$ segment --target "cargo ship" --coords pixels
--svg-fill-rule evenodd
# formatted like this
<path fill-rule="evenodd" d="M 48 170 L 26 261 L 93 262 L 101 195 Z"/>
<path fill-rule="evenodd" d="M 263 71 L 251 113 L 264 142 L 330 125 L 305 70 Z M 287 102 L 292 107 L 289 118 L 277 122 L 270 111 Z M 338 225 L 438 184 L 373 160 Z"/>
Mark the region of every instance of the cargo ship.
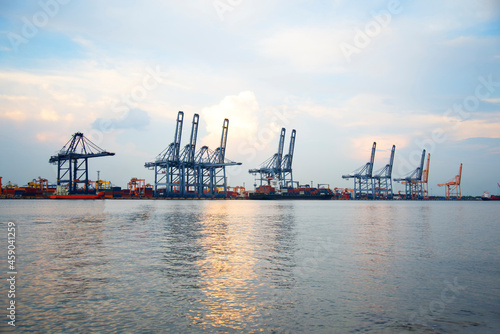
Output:
<path fill-rule="evenodd" d="M 34 179 L 26 185 L 22 187 L 18 187 L 17 185 L 13 184 L 9 181 L 5 188 L 2 188 L 1 177 L 0 178 L 0 194 L 5 198 L 47 198 L 47 196 L 53 193 L 57 188 L 53 185 L 49 185 L 48 180 L 40 177 L 38 179 Z"/>
<path fill-rule="evenodd" d="M 487 201 L 495 200 L 500 201 L 500 196 L 498 195 L 491 195 L 490 193 L 486 192 L 482 195 L 481 199 Z"/>
<path fill-rule="evenodd" d="M 52 199 L 59 199 L 80 200 L 90 200 L 103 199 L 104 197 L 104 192 L 100 192 L 97 194 L 76 194 L 56 195 L 50 195 L 49 198 Z"/>
<path fill-rule="evenodd" d="M 77 200 L 90 200 L 103 199 L 105 194 L 103 191 L 96 193 L 98 194 L 79 193 L 69 194 L 68 189 L 62 186 L 57 186 L 56 191 L 52 194 L 47 197 L 50 199 L 56 199 Z"/>
<path fill-rule="evenodd" d="M 488 201 L 493 200 L 499 200 L 500 202 L 500 196 L 498 195 L 492 195 L 488 192 L 486 192 L 482 195 L 481 199 L 484 200 Z"/>
<path fill-rule="evenodd" d="M 483 200 L 487 201 L 496 200 L 500 200 L 500 195 L 492 195 L 488 192 L 484 192 L 484 193 L 481 198 Z M 500 188 L 500 184 L 497 184 L 499 188 Z"/>
<path fill-rule="evenodd" d="M 315 188 L 307 186 L 295 188 L 284 188 L 278 189 L 270 185 L 263 185 L 258 187 L 255 192 L 249 193 L 248 199 L 257 200 L 330 200 L 336 195 L 331 189 L 327 188 Z"/>

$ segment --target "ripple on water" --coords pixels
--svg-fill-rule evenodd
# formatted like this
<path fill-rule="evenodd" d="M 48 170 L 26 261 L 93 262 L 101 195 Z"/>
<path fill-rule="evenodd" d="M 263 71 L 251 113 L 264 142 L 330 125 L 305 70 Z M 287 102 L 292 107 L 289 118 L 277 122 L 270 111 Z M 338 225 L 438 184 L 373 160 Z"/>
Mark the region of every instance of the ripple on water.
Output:
<path fill-rule="evenodd" d="M 189 201 L 99 201 L 72 203 L 61 201 L 0 201 L 0 214 L 3 222 L 15 218 L 19 228 L 18 238 L 20 275 L 16 299 L 19 303 L 19 328 L 25 332 L 310 332 L 432 333 L 453 332 L 491 332 L 500 327 L 498 271 L 500 267 L 497 242 L 500 233 L 494 208 L 477 203 L 330 201 L 325 202 Z M 465 287 L 444 302 L 441 297 L 448 283 L 456 281 Z"/>

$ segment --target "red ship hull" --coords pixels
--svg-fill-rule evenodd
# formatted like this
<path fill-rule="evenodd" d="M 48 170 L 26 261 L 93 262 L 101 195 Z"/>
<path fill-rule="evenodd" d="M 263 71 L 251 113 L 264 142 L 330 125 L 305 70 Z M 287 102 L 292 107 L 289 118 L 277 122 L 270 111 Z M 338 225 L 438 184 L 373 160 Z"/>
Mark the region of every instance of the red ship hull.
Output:
<path fill-rule="evenodd" d="M 492 195 L 488 192 L 486 191 L 481 198 L 482 200 L 489 201 L 500 201 L 500 195 Z M 500 184 L 497 185 L 500 187 Z"/>
<path fill-rule="evenodd" d="M 285 188 L 281 189 L 281 192 L 276 192 L 276 188 L 272 187 L 268 185 L 258 187 L 255 192 L 249 194 L 249 199 L 252 200 L 329 200 L 333 199 L 335 195 L 330 189 L 326 188 L 313 188 L 309 187 L 297 188 Z"/>
<path fill-rule="evenodd" d="M 490 195 L 490 197 L 482 197 L 482 200 L 489 201 L 500 201 L 500 196 Z"/>
<path fill-rule="evenodd" d="M 60 199 L 79 200 L 88 200 L 103 199 L 104 195 L 104 192 L 101 192 L 95 195 L 76 194 L 70 195 L 50 195 L 50 199 Z"/>

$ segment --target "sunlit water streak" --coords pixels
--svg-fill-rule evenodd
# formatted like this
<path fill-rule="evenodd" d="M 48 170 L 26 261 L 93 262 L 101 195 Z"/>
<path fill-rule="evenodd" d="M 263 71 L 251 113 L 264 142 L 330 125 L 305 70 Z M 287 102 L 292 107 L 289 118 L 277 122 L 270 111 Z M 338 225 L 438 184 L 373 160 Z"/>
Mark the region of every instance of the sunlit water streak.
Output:
<path fill-rule="evenodd" d="M 6 236 L 6 221 L 16 221 L 18 235 L 17 332 L 146 332 L 150 333 L 223 332 L 312 332 L 339 333 L 354 332 L 403 333 L 414 331 L 426 333 L 459 332 L 496 333 L 500 327 L 500 205 L 487 202 L 325 201 L 126 201 L 88 201 L 4 200 L 0 203 L 1 226 Z M 7 271 L 5 254 L 0 271 L 3 278 Z M 7 306 L 6 283 L 0 301 Z M 5 318 L 0 329 L 10 329 Z"/>

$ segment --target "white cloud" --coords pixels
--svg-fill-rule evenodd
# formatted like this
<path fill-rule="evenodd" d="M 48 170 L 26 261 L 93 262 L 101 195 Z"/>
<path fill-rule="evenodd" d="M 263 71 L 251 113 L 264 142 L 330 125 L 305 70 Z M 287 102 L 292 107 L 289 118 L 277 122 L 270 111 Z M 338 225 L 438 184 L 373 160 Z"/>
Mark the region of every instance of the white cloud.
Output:
<path fill-rule="evenodd" d="M 444 114 L 437 114 L 422 110 L 400 109 L 398 104 L 394 105 L 387 103 L 392 97 L 372 94 L 359 94 L 340 103 L 335 107 L 328 107 L 301 102 L 295 107 L 302 113 L 329 123 L 340 133 L 345 134 L 349 149 L 347 153 L 350 158 L 362 161 L 367 155 L 372 143 L 376 140 L 378 149 L 389 150 L 393 144 L 399 149 L 403 149 L 409 146 L 417 144 L 430 136 L 435 131 L 439 134 L 443 133 L 446 137 L 445 141 L 458 141 L 470 138 L 479 137 L 497 138 L 500 127 L 500 113 L 489 113 L 486 118 L 482 118 L 480 113 L 471 114 L 470 118 L 463 120 L 458 120 L 454 117 L 448 117 Z M 442 143 L 437 141 L 436 146 Z"/>
<path fill-rule="evenodd" d="M 174 80 L 169 80 L 166 85 L 162 83 L 147 91 L 145 97 L 141 95 L 139 99 L 131 100 L 132 95 L 137 87 L 142 87 L 145 77 L 149 75 L 148 69 L 149 65 L 135 61 L 116 63 L 114 68 L 107 68 L 97 62 L 81 61 L 70 61 L 63 64 L 60 69 L 49 69 L 30 72 L 20 70 L 16 71 L 0 71 L 0 88 L 3 93 L 0 97 L 0 107 L 5 111 L 3 116 L 19 121 L 37 118 L 48 121 L 59 121 L 72 122 L 78 120 L 80 127 L 93 122 L 96 118 L 106 116 L 117 118 L 113 108 L 117 103 L 125 101 L 130 108 L 143 104 L 163 105 L 158 100 L 160 92 L 166 87 L 175 85 Z M 164 114 L 166 110 L 157 110 L 158 115 Z M 65 127 L 61 127 L 61 131 L 65 131 Z M 146 82 L 152 86 L 150 81 Z"/>
<path fill-rule="evenodd" d="M 31 99 L 31 97 L 23 96 L 5 95 L 0 95 L 0 100 L 15 101 L 26 101 Z"/>
<path fill-rule="evenodd" d="M 36 139 L 40 142 L 47 142 L 51 144 L 57 145 L 58 144 L 62 144 L 66 143 L 68 139 L 68 135 L 64 136 L 63 134 L 59 133 L 56 131 L 44 131 L 42 132 L 37 132 L 36 135 Z"/>
<path fill-rule="evenodd" d="M 40 118 L 43 120 L 55 122 L 59 120 L 59 117 L 57 113 L 53 110 L 43 108 L 40 113 Z"/>
<path fill-rule="evenodd" d="M 218 104 L 208 107 L 203 108 L 201 112 L 201 117 L 206 124 L 206 128 L 208 135 L 201 140 L 212 149 L 219 147 L 222 130 L 222 125 L 225 118 L 229 118 L 229 125 L 228 136 L 231 141 L 230 146 L 235 147 L 243 140 L 255 137 L 259 125 L 258 120 L 259 105 L 254 93 L 250 91 L 244 91 L 236 95 L 225 96 Z"/>
<path fill-rule="evenodd" d="M 327 120 L 331 122 L 337 122 L 344 119 L 344 118 L 348 113 L 346 109 L 341 107 L 335 107 L 317 103 L 310 99 L 304 101 L 299 101 L 294 107 L 301 113 L 308 115 L 312 117 L 319 118 Z"/>
<path fill-rule="evenodd" d="M 342 42 L 351 42 L 353 36 L 352 32 L 336 28 L 310 27 L 284 29 L 261 41 L 257 47 L 260 49 L 263 55 L 280 62 L 285 61 L 299 71 L 314 72 L 324 71 L 329 72 L 342 72 L 346 71 L 345 65 L 347 64 L 343 54 L 339 46 Z"/>
<path fill-rule="evenodd" d="M 23 112 L 18 110 L 14 110 L 12 111 L 7 111 L 0 113 L 0 117 L 11 120 L 19 122 L 25 121 L 27 119 L 27 115 Z"/>
<path fill-rule="evenodd" d="M 498 138 L 500 135 L 500 113 L 496 113 L 495 115 L 491 115 L 487 120 L 476 119 L 472 119 L 459 123 L 455 123 L 451 126 L 447 126 L 453 128 L 448 132 L 452 138 L 456 140 L 463 140 L 471 138 L 479 137 L 488 138 Z"/>

